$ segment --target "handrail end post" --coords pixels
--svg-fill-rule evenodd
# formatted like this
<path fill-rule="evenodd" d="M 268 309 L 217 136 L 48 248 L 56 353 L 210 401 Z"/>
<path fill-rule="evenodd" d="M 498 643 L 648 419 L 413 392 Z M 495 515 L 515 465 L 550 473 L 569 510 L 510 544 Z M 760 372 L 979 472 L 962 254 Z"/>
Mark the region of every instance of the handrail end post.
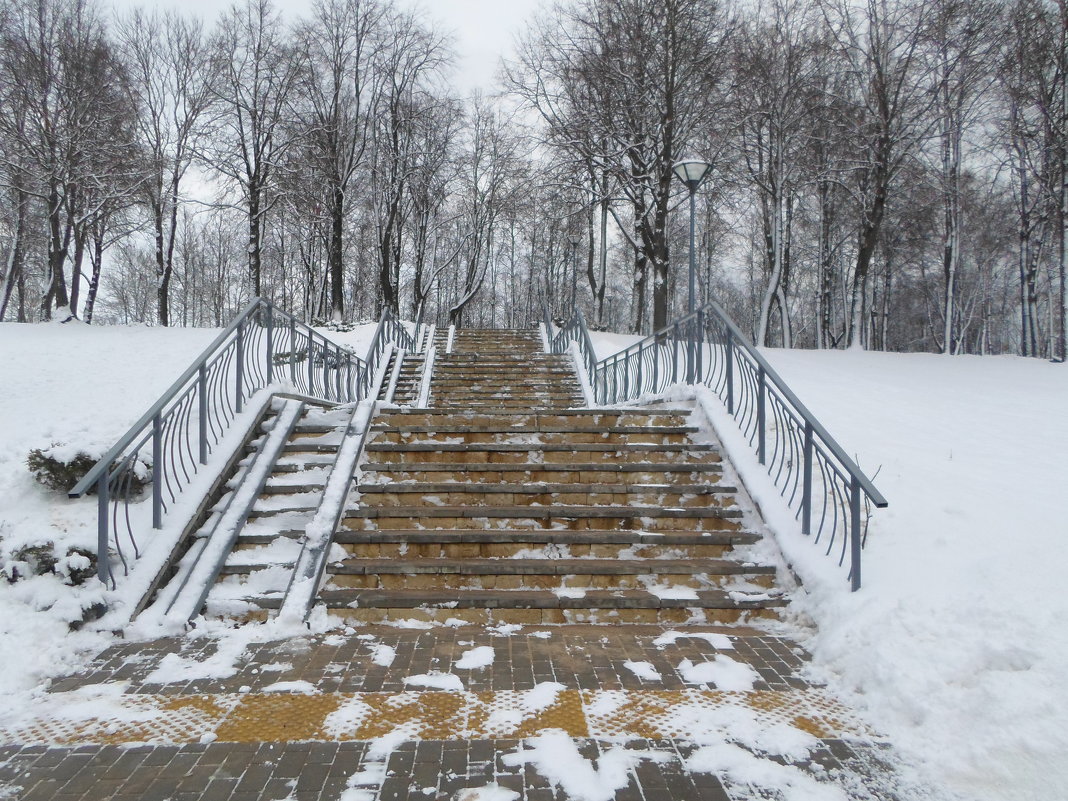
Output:
<path fill-rule="evenodd" d="M 859 479 L 855 474 L 851 474 L 850 489 L 851 566 L 850 571 L 851 591 L 855 592 L 861 588 L 861 561 L 862 543 L 861 520 L 861 492 Z"/>
<path fill-rule="evenodd" d="M 152 473 L 152 506 L 153 528 L 158 529 L 162 528 L 163 463 L 162 452 L 162 416 L 158 411 L 153 420 L 152 447 L 153 456 Z"/>
<path fill-rule="evenodd" d="M 97 577 L 104 585 L 108 584 L 111 577 L 110 566 L 108 559 L 109 529 L 108 515 L 109 503 L 109 471 L 103 471 L 97 481 L 98 507 L 97 568 Z"/>

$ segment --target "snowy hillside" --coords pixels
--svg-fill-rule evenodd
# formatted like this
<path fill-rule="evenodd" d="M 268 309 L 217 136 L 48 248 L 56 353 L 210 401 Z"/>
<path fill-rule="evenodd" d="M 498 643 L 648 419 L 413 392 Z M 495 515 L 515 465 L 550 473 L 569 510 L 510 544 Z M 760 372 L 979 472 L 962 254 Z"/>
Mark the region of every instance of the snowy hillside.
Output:
<path fill-rule="evenodd" d="M 73 501 L 36 483 L 25 465 L 29 450 L 57 445 L 99 456 L 112 445 L 201 353 L 219 332 L 215 329 L 167 328 L 139 326 L 91 326 L 76 322 L 28 325 L 3 323 L 0 330 L 0 567 L 11 568 L 11 554 L 24 547 L 52 543 L 61 558 L 72 545 L 96 549 L 96 502 L 92 497 Z M 7 650 L 0 671 L 0 694 L 29 690 L 45 676 L 62 672 L 76 664 L 78 650 L 102 647 L 96 635 L 82 634 L 66 637 L 67 621 L 80 618 L 82 609 L 100 598 L 96 580 L 74 589 L 50 574 L 9 584 L 0 580 L 0 636 L 6 642 L 34 642 L 33 648 Z M 323 333 L 362 353 L 376 326 L 368 323 L 344 334 Z"/>
<path fill-rule="evenodd" d="M 794 600 L 794 609 L 817 625 L 812 647 L 819 670 L 831 671 L 900 750 L 927 764 L 931 776 L 967 797 L 994 800 L 1062 797 L 1068 782 L 1068 713 L 1058 699 L 1068 685 L 1068 597 L 1063 590 L 1068 553 L 1068 414 L 1068 366 L 1020 358 L 768 349 L 765 356 L 889 499 L 890 508 L 875 511 L 864 556 L 864 588 L 849 594 L 843 572 L 798 533 L 797 523 L 716 398 L 705 393 L 737 466 L 780 537 L 783 548 L 805 580 L 807 590 Z M 638 339 L 621 335 L 592 334 L 600 358 Z M 668 397 L 693 397 L 692 389 L 669 391 Z"/>
<path fill-rule="evenodd" d="M 1068 366 L 1021 358 L 768 350 L 765 355 L 828 429 L 875 479 L 891 505 L 874 516 L 865 555 L 864 589 L 853 596 L 834 587 L 814 586 L 806 607 L 817 623 L 815 657 L 858 691 L 855 701 L 891 734 L 896 745 L 928 760 L 934 771 L 967 796 L 994 799 L 1053 798 L 1068 786 L 1068 712 L 1058 699 L 1068 685 L 1068 596 L 1064 591 L 1064 572 L 1068 559 L 1068 415 Z"/>

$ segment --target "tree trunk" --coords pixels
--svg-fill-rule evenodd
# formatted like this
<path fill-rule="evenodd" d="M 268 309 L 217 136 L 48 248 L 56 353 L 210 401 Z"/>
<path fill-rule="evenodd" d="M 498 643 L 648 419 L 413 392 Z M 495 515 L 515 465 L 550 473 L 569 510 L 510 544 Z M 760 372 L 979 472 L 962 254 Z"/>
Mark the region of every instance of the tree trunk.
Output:
<path fill-rule="evenodd" d="M 335 321 L 342 321 L 345 312 L 344 295 L 343 250 L 344 193 L 340 186 L 335 184 L 332 192 L 330 213 L 331 217 L 331 230 L 329 243 L 328 266 L 330 285 L 330 309 L 331 319 Z"/>

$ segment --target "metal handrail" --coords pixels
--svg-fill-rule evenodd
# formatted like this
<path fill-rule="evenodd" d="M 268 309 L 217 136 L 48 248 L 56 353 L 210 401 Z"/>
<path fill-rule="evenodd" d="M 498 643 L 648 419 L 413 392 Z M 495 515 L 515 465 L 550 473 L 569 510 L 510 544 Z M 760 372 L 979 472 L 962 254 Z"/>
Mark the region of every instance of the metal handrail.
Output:
<path fill-rule="evenodd" d="M 849 576 L 853 591 L 861 586 L 861 553 L 866 537 L 867 519 L 862 520 L 861 505 L 865 500 L 879 509 L 889 505 L 883 495 L 734 323 L 719 304 L 712 302 L 619 352 L 598 361 L 580 310 L 556 336 L 549 336 L 551 352 L 564 354 L 572 342 L 577 342 L 598 405 L 609 405 L 634 400 L 645 394 L 660 394 L 673 384 L 706 385 L 718 395 L 747 438 L 801 524 L 802 534 L 814 534 L 816 543 L 826 536 L 828 555 L 834 549 L 839 531 L 845 532 L 840 543 L 839 565 L 849 553 Z"/>
<path fill-rule="evenodd" d="M 97 574 L 101 581 L 116 586 L 109 558 L 112 549 L 128 574 L 131 560 L 141 557 L 140 532 L 148 526 L 147 509 L 151 507 L 151 528 L 162 529 L 164 516 L 199 473 L 254 394 L 271 387 L 331 403 L 351 403 L 365 398 L 370 390 L 378 363 L 392 343 L 411 348 L 412 337 L 387 309 L 381 316 L 365 360 L 262 298 L 251 301 L 149 409 L 67 494 L 76 499 L 95 489 L 98 496 Z"/>

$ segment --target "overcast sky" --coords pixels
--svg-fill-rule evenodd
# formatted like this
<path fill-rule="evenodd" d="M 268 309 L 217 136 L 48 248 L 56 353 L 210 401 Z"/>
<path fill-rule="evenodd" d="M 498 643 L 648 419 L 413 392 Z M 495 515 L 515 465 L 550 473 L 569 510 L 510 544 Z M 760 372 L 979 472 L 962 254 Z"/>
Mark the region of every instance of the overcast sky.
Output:
<path fill-rule="evenodd" d="M 438 24 L 440 30 L 453 32 L 457 59 L 456 88 L 464 94 L 478 88 L 490 90 L 501 56 L 511 56 L 514 36 L 547 0 L 397 0 L 403 6 L 418 9 L 422 15 Z M 213 21 L 221 9 L 228 5 L 215 0 L 113 0 L 116 9 L 121 11 L 137 6 L 179 10 L 199 15 L 207 22 Z M 311 0 L 275 0 L 279 8 L 289 17 L 306 16 L 311 6 Z"/>

